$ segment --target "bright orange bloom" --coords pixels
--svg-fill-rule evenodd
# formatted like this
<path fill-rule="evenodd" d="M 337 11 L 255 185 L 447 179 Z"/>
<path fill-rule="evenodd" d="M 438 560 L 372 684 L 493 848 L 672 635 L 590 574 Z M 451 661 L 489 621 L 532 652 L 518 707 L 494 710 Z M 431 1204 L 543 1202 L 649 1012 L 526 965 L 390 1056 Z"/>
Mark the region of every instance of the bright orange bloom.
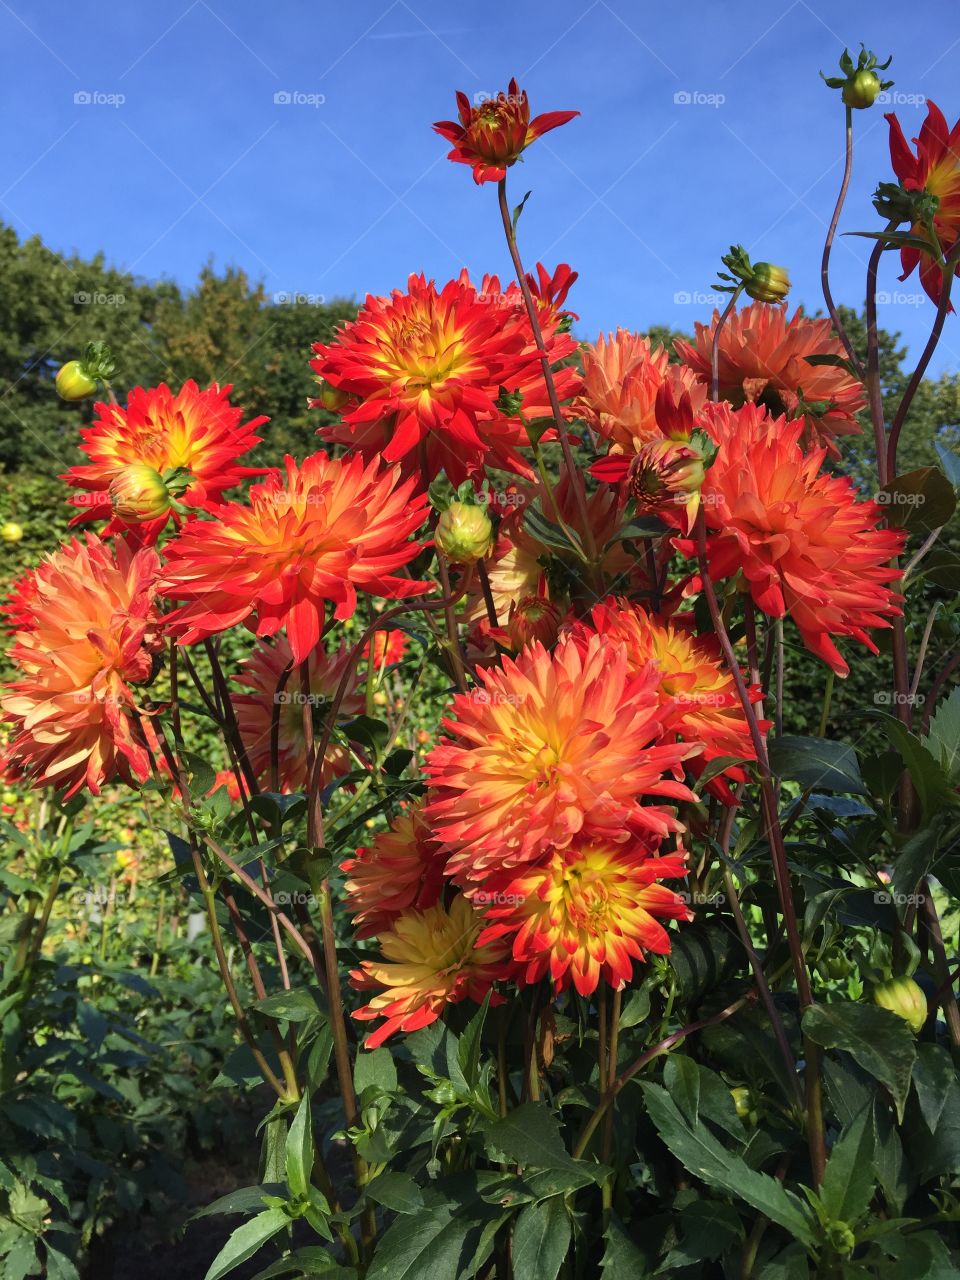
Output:
<path fill-rule="evenodd" d="M 506 946 L 500 942 L 479 946 L 477 941 L 484 919 L 461 894 L 447 908 L 440 902 L 421 911 L 412 909 L 397 917 L 392 929 L 378 937 L 384 959 L 362 961 L 361 968 L 350 973 L 356 988 L 378 991 L 369 1004 L 353 1013 L 353 1017 L 366 1022 L 383 1016 L 385 1020 L 366 1041 L 366 1048 L 376 1048 L 397 1031 L 410 1032 L 435 1022 L 447 1004 L 457 1003 L 467 998 L 480 1003 L 495 981 L 505 974 Z"/>
<path fill-rule="evenodd" d="M 581 623 L 573 632 L 585 643 L 593 630 L 626 648 L 631 671 L 641 671 L 651 662 L 659 672 L 659 698 L 668 714 L 664 724 L 664 733 L 685 742 L 702 744 L 703 752 L 686 763 L 697 776 L 710 761 L 722 757 L 746 760 L 755 760 L 755 753 L 734 681 L 726 668 L 715 636 L 696 636 L 689 625 L 690 615 L 676 615 L 670 620 L 661 619 L 624 600 L 602 602 L 593 610 L 589 624 Z M 727 798 L 730 790 L 717 779 L 707 786 L 722 798 Z M 761 701 L 762 690 L 746 681 L 752 702 Z M 747 775 L 733 766 L 724 773 L 741 782 Z"/>
<path fill-rule="evenodd" d="M 924 191 L 939 198 L 939 204 L 933 222 L 943 253 L 948 253 L 960 236 L 960 120 L 951 130 L 939 108 L 933 102 L 927 101 L 927 115 L 918 137 L 913 139 L 917 149 L 916 155 L 911 151 L 896 115 L 892 113 L 886 115 L 890 130 L 889 138 L 892 166 L 903 187 L 909 191 Z M 919 276 L 922 286 L 934 303 L 939 303 L 943 275 L 933 257 L 913 247 L 902 247 L 901 252 L 902 280 L 907 278 L 919 265 Z M 921 222 L 911 228 L 912 234 L 929 239 L 926 227 Z M 960 263 L 954 272 L 960 276 Z"/>
<path fill-rule="evenodd" d="M 378 669 L 382 666 L 390 666 L 400 662 L 405 655 L 407 647 L 407 637 L 404 631 L 396 628 L 376 631 L 372 638 L 372 643 L 368 642 L 363 651 L 363 656 L 369 659 L 372 647 L 374 664 Z"/>
<path fill-rule="evenodd" d="M 837 457 L 834 437 L 860 433 L 856 416 L 866 403 L 863 386 L 846 368 L 836 364 L 810 363 L 810 357 L 829 356 L 845 361 L 847 355 L 839 339 L 832 334 L 830 319 L 808 319 L 799 308 L 788 321 L 784 306 L 755 302 L 730 314 L 721 331 L 719 347 L 719 396 L 736 406 L 750 401 L 765 406 L 772 415 L 803 416 L 809 443 L 824 445 Z M 678 339 L 674 346 L 684 362 L 709 386 L 711 375 L 711 348 L 719 314 L 716 310 L 711 325 L 695 324 L 696 338 L 694 344 Z"/>
<path fill-rule="evenodd" d="M 529 105 L 526 91 L 520 91 L 516 79 L 511 79 L 507 93 L 500 93 L 492 98 L 485 98 L 473 105 L 464 93 L 457 91 L 459 121 L 441 121 L 433 125 L 434 131 L 455 144 L 447 158 L 453 161 L 472 165 L 474 181 L 478 184 L 505 179 L 507 170 L 530 144 L 545 133 L 568 122 L 580 114 L 576 111 L 556 111 L 541 114 L 531 121 Z"/>
<path fill-rule="evenodd" d="M 138 709 L 134 686 L 151 681 L 160 644 L 160 615 L 155 604 L 158 557 L 151 548 L 135 552 L 121 540 L 113 549 L 90 533 L 84 541 L 75 540 L 48 556 L 16 586 L 11 620 L 19 628 L 8 656 L 21 673 L 0 699 L 6 721 L 14 727 L 14 737 L 0 758 L 0 767 L 39 786 L 63 787 L 68 798 L 85 785 L 97 795 L 102 785 L 119 776 L 123 781 L 146 780 L 151 762 L 137 729 Z"/>
<path fill-rule="evenodd" d="M 826 449 L 805 453 L 800 443 L 805 424 L 770 418 L 766 410 L 752 404 L 735 411 L 724 405 L 716 406 L 705 422 L 720 450 L 704 481 L 702 499 L 707 529 L 708 568 L 715 580 L 743 573 L 757 607 L 772 617 L 791 616 L 808 648 L 844 677 L 849 670 L 832 637 L 851 636 L 877 652 L 867 628 L 888 627 L 901 599 L 885 585 L 901 576 L 888 562 L 901 551 L 906 537 L 902 530 L 877 527 L 885 512 L 874 501 L 860 501 L 849 479 L 820 472 Z M 675 544 L 688 556 L 696 555 L 695 541 L 679 539 Z"/>
<path fill-rule="evenodd" d="M 432 585 L 394 576 L 391 571 L 410 562 L 422 548 L 409 537 L 422 525 L 428 503 L 425 495 L 415 495 L 413 480 L 400 483 L 397 468 L 382 468 L 376 457 L 366 466 L 358 456 L 335 460 L 320 452 L 298 464 L 287 456 L 285 477 L 276 471 L 250 491 L 248 504 L 230 503 L 214 509 L 215 520 L 191 520 L 166 549 L 168 560 L 163 583 L 164 595 L 189 601 L 169 615 L 168 621 L 183 643 L 192 643 L 256 616 L 256 634 L 262 638 L 286 628 L 294 661 L 300 664 L 319 644 L 327 602 L 336 603 L 335 618 L 342 619 L 355 613 L 357 589 L 377 596 L 402 597 L 428 592 Z"/>
<path fill-rule="evenodd" d="M 684 855 L 653 856 L 645 847 L 628 847 L 600 840 L 579 842 L 567 850 L 555 852 L 541 865 L 523 867 L 512 877 L 493 878 L 472 896 L 475 906 L 485 911 L 491 925 L 480 934 L 480 943 L 509 942 L 519 985 L 531 985 L 548 975 L 559 991 L 571 984 L 584 997 L 594 992 L 601 980 L 618 990 L 632 979 L 634 960 L 643 960 L 646 951 L 664 955 L 670 951 L 670 938 L 659 919 L 691 920 L 693 915 L 683 898 L 657 881 L 685 876 Z"/>
<path fill-rule="evenodd" d="M 483 687 L 454 697 L 451 714 L 443 723 L 448 735 L 426 758 L 425 769 L 431 781 L 431 798 L 426 811 L 435 836 L 450 855 L 447 872 L 470 882 L 481 882 L 492 869 L 533 862 L 554 848 L 565 848 L 581 833 L 625 842 L 632 833 L 662 836 L 680 828 L 676 818 L 663 807 L 639 803 L 643 797 L 662 796 L 689 800 L 692 794 L 682 783 L 663 777 L 697 749 L 679 744 L 659 744 L 665 714 L 659 703 L 657 673 L 651 669 L 631 676 L 626 649 L 595 635 L 581 649 L 573 640 L 562 640 L 552 654 L 535 642 L 514 659 L 504 657 L 501 667 L 477 672 Z"/>
<path fill-rule="evenodd" d="M 304 708 L 307 695 L 310 700 L 311 720 L 318 738 L 333 700 L 350 662 L 351 652 L 346 646 L 329 655 L 321 644 L 308 655 L 309 695 L 304 693 L 300 670 L 295 667 L 284 677 L 294 660 L 288 637 L 279 634 L 273 641 L 259 641 L 234 680 L 250 692 L 234 695 L 233 700 L 244 748 L 260 784 L 271 790 L 271 740 L 275 712 L 278 732 L 277 747 L 279 791 L 303 792 L 308 784 L 306 737 L 304 731 Z M 331 743 L 326 752 L 319 782 L 322 788 L 354 767 L 348 751 L 341 744 Z M 356 672 L 349 678 L 338 715 L 348 720 L 363 711 L 363 697 L 356 694 Z"/>
<path fill-rule="evenodd" d="M 342 410 L 342 422 L 319 430 L 323 438 L 361 450 L 365 457 L 380 451 L 388 462 L 403 460 L 405 474 L 416 474 L 424 486 L 443 470 L 455 486 L 469 477 L 481 479 L 486 465 L 530 476 L 530 468 L 517 450 L 530 443 L 521 421 L 498 405 L 501 388 L 521 392 L 523 413 L 529 419 L 550 413 L 540 361 L 518 285 L 502 290 L 496 277 L 486 277 L 478 293 L 465 271 L 438 291 L 434 282 L 412 274 L 405 294 L 396 289 L 388 299 L 368 296 L 355 321 L 344 324 L 330 344 L 315 343 L 311 366 L 325 382 L 351 398 Z M 570 334 L 562 331 L 560 303 L 575 276 L 571 272 L 555 297 L 547 285 L 539 313 L 551 364 L 566 358 L 577 348 Z M 556 371 L 557 392 L 562 400 L 575 394 L 579 375 L 569 366 Z"/>
<path fill-rule="evenodd" d="M 343 861 L 342 868 L 349 878 L 345 884 L 347 908 L 353 915 L 358 937 L 362 938 L 388 931 L 401 914 L 413 908 L 420 910 L 433 906 L 439 901 L 443 885 L 444 861 L 424 819 L 421 800 L 400 815 L 389 831 L 376 835 L 371 846 L 356 849 L 355 857 Z"/>
<path fill-rule="evenodd" d="M 652 347 L 649 339 L 619 328 L 615 335 L 600 336 L 595 344 L 583 348 L 584 390 L 575 407 L 585 422 L 611 444 L 610 453 L 633 455 L 647 442 L 663 440 L 664 432 L 657 422 L 656 407 L 658 393 L 665 384 L 669 386 L 677 403 L 688 393 L 694 413 L 706 401 L 706 389 L 694 373 L 683 366 L 670 363 L 667 351 L 661 346 Z"/>
<path fill-rule="evenodd" d="M 242 425 L 243 410 L 229 403 L 230 386 L 213 385 L 202 392 L 191 379 L 175 395 L 165 383 L 150 389 L 132 388 L 126 406 L 98 403 L 93 425 L 81 429 L 81 448 L 91 461 L 71 468 L 63 477 L 69 484 L 87 491 L 69 499 L 81 511 L 73 523 L 108 517 L 107 534 L 129 529 L 130 523 L 114 516 L 109 490 L 111 485 L 130 464 L 147 464 L 160 474 L 183 468 L 193 477 L 178 501 L 189 507 L 203 509 L 220 501 L 224 492 L 247 478 L 264 474 L 264 470 L 236 465 L 236 459 L 262 441 L 253 431 L 269 420 L 262 415 Z M 172 514 L 166 509 L 155 521 L 135 522 L 137 538 L 153 542 Z"/>

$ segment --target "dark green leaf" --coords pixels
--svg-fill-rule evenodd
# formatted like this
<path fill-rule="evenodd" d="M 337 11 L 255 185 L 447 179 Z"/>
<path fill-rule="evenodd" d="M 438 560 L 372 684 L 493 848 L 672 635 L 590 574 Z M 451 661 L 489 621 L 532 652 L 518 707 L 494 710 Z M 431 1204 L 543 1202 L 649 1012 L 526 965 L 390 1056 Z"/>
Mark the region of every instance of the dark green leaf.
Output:
<path fill-rule="evenodd" d="M 948 1052 L 941 1046 L 929 1043 L 922 1043 L 917 1046 L 917 1057 L 912 1079 L 924 1120 L 931 1134 L 935 1134 L 948 1097 L 951 1084 L 956 1078 L 956 1070 Z"/>
<path fill-rule="evenodd" d="M 888 522 L 912 532 L 925 534 L 948 523 L 956 508 L 957 499 L 954 487 L 938 467 L 925 467 L 900 476 L 880 490 L 876 500 L 883 508 Z"/>
<path fill-rule="evenodd" d="M 289 1225 L 289 1217 L 279 1208 L 271 1208 L 259 1214 L 236 1229 L 213 1261 L 203 1280 L 219 1280 L 256 1253 L 262 1246 Z"/>
<path fill-rule="evenodd" d="M 939 761 L 942 767 L 951 780 L 955 782 L 960 772 L 960 687 L 953 689 L 948 698 L 940 702 L 930 722 L 925 741 L 926 746 Z"/>
<path fill-rule="evenodd" d="M 213 1215 L 249 1214 L 264 1209 L 264 1196 L 276 1196 L 283 1193 L 283 1184 L 278 1182 L 236 1189 L 192 1214 L 191 1220 Z"/>
<path fill-rule="evenodd" d="M 365 1189 L 365 1194 L 378 1203 L 395 1212 L 403 1214 L 417 1214 L 423 1210 L 424 1204 L 421 1189 L 409 1174 L 400 1172 L 386 1172 L 379 1175 L 370 1182 Z"/>
<path fill-rule="evenodd" d="M 306 1199 L 310 1185 L 310 1180 L 314 1159 L 314 1148 L 310 1096 L 307 1091 L 302 1098 L 296 1114 L 290 1126 L 286 1141 L 286 1170 L 287 1182 L 293 1197 L 298 1200 Z"/>
<path fill-rule="evenodd" d="M 476 1089 L 480 1076 L 480 1059 L 482 1031 L 490 1004 L 491 993 L 488 992 L 481 1006 L 461 1033 L 459 1039 L 457 1054 L 458 1065 L 469 1088 Z"/>
<path fill-rule="evenodd" d="M 854 1122 L 845 1128 L 831 1151 L 826 1167 L 819 1195 L 831 1219 L 853 1225 L 867 1212 L 874 1189 L 874 1139 L 872 1119 L 872 1105 L 867 1105 Z"/>
<path fill-rule="evenodd" d="M 819 1004 L 807 1008 L 802 1023 L 804 1032 L 817 1044 L 826 1049 L 843 1049 L 850 1053 L 861 1067 L 888 1087 L 893 1096 L 901 1121 L 916 1056 L 916 1047 L 909 1029 L 904 1021 L 888 1010 L 872 1005 L 849 1002 L 837 1002 L 829 1005 Z"/>
<path fill-rule="evenodd" d="M 601 1264 L 602 1280 L 639 1280 L 647 1274 L 647 1261 L 639 1247 L 632 1240 L 619 1220 L 612 1216 L 605 1234 L 605 1248 Z"/>
<path fill-rule="evenodd" d="M 357 1056 L 354 1068 L 354 1086 L 359 1096 L 364 1090 L 373 1086 L 383 1092 L 394 1092 L 397 1088 L 397 1073 L 391 1052 L 383 1047 L 372 1051 L 361 1051 Z"/>
<path fill-rule="evenodd" d="M 562 1196 L 555 1196 L 539 1203 L 527 1205 L 521 1210 L 513 1231 L 513 1265 L 515 1275 L 526 1280 L 555 1280 L 570 1247 L 571 1233 L 570 1219 Z"/>
<path fill-rule="evenodd" d="M 314 1280 L 314 1277 L 323 1277 L 323 1280 L 356 1280 L 357 1273 L 354 1268 L 341 1266 L 324 1248 L 316 1246 L 308 1246 L 297 1250 L 257 1274 L 252 1280 L 275 1280 L 275 1278 L 293 1276 L 294 1280 Z"/>
<path fill-rule="evenodd" d="M 303 1022 L 322 1013 L 311 993 L 301 988 L 276 993 L 254 1003 L 253 1009 L 269 1017 L 281 1019 L 291 1022 Z"/>
<path fill-rule="evenodd" d="M 771 741 L 769 745 L 770 764 L 773 771 L 779 777 L 798 782 L 806 789 L 819 789 L 854 794 L 867 794 L 853 747 L 832 740 L 814 737 L 784 735 Z"/>

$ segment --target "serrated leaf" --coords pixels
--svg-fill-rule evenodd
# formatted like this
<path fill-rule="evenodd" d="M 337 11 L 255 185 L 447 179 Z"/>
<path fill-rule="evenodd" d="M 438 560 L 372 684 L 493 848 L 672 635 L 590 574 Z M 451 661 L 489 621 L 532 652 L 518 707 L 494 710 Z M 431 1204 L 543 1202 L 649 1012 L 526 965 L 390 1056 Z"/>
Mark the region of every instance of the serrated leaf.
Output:
<path fill-rule="evenodd" d="M 288 1132 L 286 1142 L 286 1167 L 287 1183 L 294 1198 L 298 1200 L 305 1199 L 308 1194 L 314 1159 L 314 1149 L 311 1108 L 309 1092 L 305 1092 Z"/>
<path fill-rule="evenodd" d="M 802 1022 L 803 1032 L 824 1049 L 841 1049 L 847 1051 L 864 1070 L 890 1088 L 901 1122 L 916 1056 L 915 1042 L 905 1022 L 889 1010 L 872 1005 L 849 1002 L 813 1005 L 805 1011 Z"/>
<path fill-rule="evenodd" d="M 386 1172 L 378 1175 L 365 1187 L 365 1194 L 376 1202 L 393 1211 L 402 1214 L 417 1214 L 423 1210 L 424 1202 L 421 1190 L 410 1174 L 399 1172 Z"/>
<path fill-rule="evenodd" d="M 926 745 L 939 762 L 951 780 L 956 780 L 960 772 L 960 687 L 953 689 L 948 697 L 939 703 L 930 722 L 925 741 Z"/>
<path fill-rule="evenodd" d="M 305 1246 L 256 1274 L 251 1280 L 276 1280 L 276 1278 L 292 1276 L 294 1280 L 311 1280 L 318 1276 L 331 1280 L 356 1280 L 358 1274 L 354 1268 L 341 1266 L 326 1250 L 318 1246 Z"/>
<path fill-rule="evenodd" d="M 385 1048 L 379 1048 L 372 1051 L 364 1051 L 357 1054 L 354 1070 L 354 1086 L 359 1096 L 366 1089 L 373 1086 L 384 1092 L 394 1092 L 397 1088 L 398 1080 L 396 1068 L 391 1052 Z"/>
<path fill-rule="evenodd" d="M 291 989 L 293 990 L 279 992 L 257 1001 L 251 1006 L 254 1010 L 267 1016 L 293 1022 L 303 1022 L 310 1018 L 323 1015 L 323 1011 L 317 1004 L 310 992 L 302 989 Z"/>
<path fill-rule="evenodd" d="M 282 1195 L 284 1188 L 280 1182 L 263 1184 L 236 1189 L 206 1206 L 194 1212 L 189 1221 L 212 1215 L 248 1214 L 260 1210 L 264 1207 L 264 1197 Z"/>
<path fill-rule="evenodd" d="M 855 751 L 847 744 L 817 737 L 784 735 L 769 741 L 770 766 L 777 776 L 797 782 L 806 789 L 819 789 L 850 794 L 867 794 Z"/>
<path fill-rule="evenodd" d="M 960 801 L 955 788 L 938 760 L 919 737 L 908 730 L 896 717 L 885 712 L 871 710 L 866 713 L 871 719 L 879 719 L 885 727 L 887 734 L 899 753 L 915 787 L 925 821 L 929 822 L 943 807 L 955 807 Z"/>
<path fill-rule="evenodd" d="M 951 1084 L 956 1080 L 956 1069 L 947 1051 L 937 1044 L 922 1043 L 917 1046 L 918 1057 L 913 1072 L 912 1081 L 924 1120 L 931 1134 L 935 1134 L 946 1104 Z"/>
<path fill-rule="evenodd" d="M 874 1189 L 874 1137 L 872 1119 L 872 1104 L 868 1104 L 853 1122 L 845 1128 L 831 1151 L 825 1170 L 820 1193 L 821 1200 L 832 1219 L 854 1225 L 867 1212 Z"/>
<path fill-rule="evenodd" d="M 521 1211 L 514 1226 L 512 1251 L 514 1274 L 526 1280 L 555 1280 L 569 1250 L 571 1239 L 571 1223 L 563 1197 L 558 1195 L 538 1203 L 525 1206 Z"/>
<path fill-rule="evenodd" d="M 601 1262 L 602 1280 L 635 1280 L 647 1274 L 647 1260 L 643 1253 L 630 1237 L 621 1223 L 616 1217 L 612 1217 L 604 1235 L 605 1247 Z"/>
<path fill-rule="evenodd" d="M 488 992 L 482 1004 L 460 1035 L 457 1051 L 457 1061 L 466 1083 L 471 1090 L 476 1088 L 480 1078 L 480 1060 L 482 1031 L 490 1004 L 491 992 Z"/>

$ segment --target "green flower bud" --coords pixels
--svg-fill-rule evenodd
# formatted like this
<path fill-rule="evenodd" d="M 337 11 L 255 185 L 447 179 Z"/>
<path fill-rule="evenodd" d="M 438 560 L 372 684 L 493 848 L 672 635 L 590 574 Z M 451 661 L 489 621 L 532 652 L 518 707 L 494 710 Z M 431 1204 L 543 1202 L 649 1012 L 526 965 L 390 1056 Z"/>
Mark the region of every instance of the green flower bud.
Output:
<path fill-rule="evenodd" d="M 856 109 L 865 109 L 871 107 L 881 91 L 881 82 L 879 78 L 874 72 L 864 70 L 858 72 L 850 79 L 845 82 L 842 92 L 842 98 L 845 104 Z"/>
<path fill-rule="evenodd" d="M 315 401 L 322 407 L 330 412 L 339 413 L 349 402 L 351 398 L 348 393 L 324 380 L 319 383 L 319 392 Z"/>
<path fill-rule="evenodd" d="M 827 77 L 820 73 L 828 87 L 841 90 L 842 100 L 848 108 L 865 109 L 873 105 L 881 91 L 889 89 L 895 82 L 882 80 L 876 73 L 889 67 L 892 57 L 881 64 L 874 53 L 862 46 L 856 65 L 847 49 L 840 58 L 839 64 L 842 76 Z"/>
<path fill-rule="evenodd" d="M 745 283 L 745 291 L 752 299 L 770 303 L 782 302 L 788 295 L 790 288 L 790 280 L 786 269 L 766 262 L 759 262 L 753 266 L 752 274 Z"/>
<path fill-rule="evenodd" d="M 483 507 L 460 501 L 454 501 L 439 517 L 435 533 L 435 542 L 440 551 L 454 564 L 471 565 L 486 556 L 493 543 L 493 524 Z"/>
<path fill-rule="evenodd" d="M 172 496 L 164 479 L 153 467 L 145 463 L 131 463 L 124 467 L 115 477 L 108 488 L 113 514 L 126 524 L 137 524 L 155 520 L 165 516 L 172 506 Z"/>
<path fill-rule="evenodd" d="M 913 978 L 898 976 L 876 986 L 872 994 L 873 1002 L 880 1007 L 888 1009 L 906 1022 L 914 1034 L 919 1033 L 927 1019 L 927 1006 L 925 994 Z"/>
<path fill-rule="evenodd" d="M 13 521 L 6 521 L 0 528 L 0 537 L 4 541 L 11 544 L 19 542 L 24 537 L 24 531 L 21 525 Z"/>
<path fill-rule="evenodd" d="M 76 359 L 67 362 L 61 367 L 56 376 L 55 383 L 57 392 L 63 400 L 73 402 L 87 398 L 95 392 L 97 387 L 97 381 L 87 373 L 81 361 Z"/>

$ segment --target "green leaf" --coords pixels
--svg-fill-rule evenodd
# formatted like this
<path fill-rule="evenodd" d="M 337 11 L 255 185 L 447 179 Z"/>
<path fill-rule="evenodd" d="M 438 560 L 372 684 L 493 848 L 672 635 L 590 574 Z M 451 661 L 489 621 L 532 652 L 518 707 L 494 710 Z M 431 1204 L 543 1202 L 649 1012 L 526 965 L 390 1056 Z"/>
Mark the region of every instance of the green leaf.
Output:
<path fill-rule="evenodd" d="M 270 1017 L 292 1022 L 302 1022 L 323 1013 L 310 991 L 300 988 L 279 992 L 255 1002 L 252 1007 L 255 1011 Z"/>
<path fill-rule="evenodd" d="M 533 538 L 545 546 L 568 553 L 572 550 L 571 539 L 581 555 L 583 554 L 582 543 L 577 532 L 571 529 L 569 538 L 561 526 L 545 516 L 540 507 L 540 500 L 538 499 L 526 507 L 524 514 L 524 526 Z"/>
<path fill-rule="evenodd" d="M 377 758 L 390 737 L 390 727 L 385 721 L 362 715 L 342 726 L 342 731 L 348 740 L 368 749 Z"/>
<path fill-rule="evenodd" d="M 605 1249 L 601 1262 L 602 1280 L 637 1280 L 647 1274 L 647 1260 L 642 1252 L 629 1236 L 620 1221 L 612 1216 L 605 1234 Z"/>
<path fill-rule="evenodd" d="M 46 1280 L 80 1280 L 79 1272 L 72 1259 L 60 1251 L 50 1246 L 50 1244 L 45 1242 L 46 1254 Z"/>
<path fill-rule="evenodd" d="M 521 1166 L 560 1171 L 581 1171 L 583 1166 L 571 1157 L 564 1146 L 556 1116 L 542 1103 L 527 1102 L 510 1111 L 506 1117 L 489 1125 L 486 1132 L 488 1151 L 496 1153 L 493 1158 L 506 1163 L 515 1163 Z M 594 1165 L 591 1170 L 598 1181 L 602 1180 L 602 1166 Z"/>
<path fill-rule="evenodd" d="M 732 1207 L 724 1203 L 698 1198 L 683 1208 L 675 1219 L 680 1235 L 680 1244 L 672 1249 L 657 1269 L 658 1274 L 670 1274 L 671 1269 L 715 1260 L 732 1244 L 743 1236 L 743 1229 L 739 1215 Z"/>
<path fill-rule="evenodd" d="M 2 1257 L 2 1263 L 4 1280 L 24 1280 L 29 1276 L 35 1276 L 41 1274 L 41 1265 L 37 1257 L 34 1237 L 25 1233 L 17 1238 Z"/>
<path fill-rule="evenodd" d="M 867 1212 L 874 1189 L 874 1140 L 871 1104 L 864 1108 L 852 1125 L 846 1126 L 831 1152 L 825 1170 L 820 1195 L 821 1201 L 832 1219 L 854 1225 Z"/>
<path fill-rule="evenodd" d="M 960 488 L 960 457 L 953 450 L 949 448 L 941 441 L 934 440 L 934 446 L 939 457 L 945 474 L 955 488 Z"/>
<path fill-rule="evenodd" d="M 571 1224 L 563 1197 L 558 1195 L 538 1203 L 525 1206 L 520 1213 L 513 1231 L 513 1263 L 515 1275 L 526 1280 L 555 1280 L 569 1250 L 571 1239 Z"/>
<path fill-rule="evenodd" d="M 816 1235 L 809 1213 L 797 1196 L 787 1190 L 774 1178 L 751 1169 L 744 1160 L 725 1148 L 703 1125 L 691 1126 L 664 1088 L 644 1081 L 641 1085 L 645 1096 L 649 1115 L 666 1146 L 686 1168 L 707 1184 L 744 1201 L 784 1228 L 802 1243 L 813 1245 Z"/>
<path fill-rule="evenodd" d="M 194 1212 L 189 1221 L 212 1215 L 248 1214 L 263 1209 L 265 1196 L 281 1195 L 284 1189 L 283 1184 L 278 1182 L 238 1188 L 208 1205 Z"/>
<path fill-rule="evenodd" d="M 955 789 L 940 763 L 918 736 L 909 731 L 896 717 L 885 712 L 869 711 L 869 716 L 880 720 L 889 738 L 899 753 L 916 789 L 926 824 L 944 807 L 955 807 L 960 801 Z"/>
<path fill-rule="evenodd" d="M 807 1008 L 802 1021 L 803 1031 L 817 1044 L 826 1049 L 841 1049 L 849 1052 L 863 1069 L 890 1089 L 901 1123 L 916 1056 L 916 1046 L 907 1024 L 893 1012 L 876 1006 L 850 1002 L 837 1002 L 829 1005 L 819 1004 Z"/>
<path fill-rule="evenodd" d="M 671 952 L 670 962 L 678 981 L 682 997 L 689 1002 L 696 1002 L 708 991 L 721 984 L 734 971 L 742 955 L 735 935 L 726 927 L 695 923 L 684 928 L 678 935 Z"/>
<path fill-rule="evenodd" d="M 311 1108 L 309 1092 L 305 1092 L 289 1130 L 286 1142 L 286 1169 L 287 1183 L 294 1198 L 301 1201 L 307 1197 L 310 1186 L 310 1180 L 314 1159 L 314 1149 Z"/>
<path fill-rule="evenodd" d="M 365 1194 L 376 1202 L 393 1211 L 402 1214 L 416 1214 L 422 1211 L 424 1207 L 423 1195 L 419 1186 L 409 1174 L 401 1172 L 386 1172 L 377 1176 L 365 1187 Z"/>
<path fill-rule="evenodd" d="M 924 1120 L 931 1134 L 935 1134 L 946 1104 L 951 1083 L 956 1079 L 956 1071 L 948 1052 L 938 1044 L 922 1043 L 917 1046 L 918 1057 L 913 1072 L 912 1081 Z"/>
<path fill-rule="evenodd" d="M 927 734 L 924 740 L 928 748 L 937 759 L 950 779 L 955 781 L 960 773 L 960 687 L 953 689 L 948 697 L 939 704 L 930 722 Z"/>
<path fill-rule="evenodd" d="M 356 1280 L 357 1273 L 354 1268 L 341 1266 L 324 1248 L 317 1246 L 308 1246 L 297 1250 L 257 1274 L 252 1280 L 276 1280 L 274 1278 L 295 1275 L 295 1280 L 310 1280 L 321 1275 L 326 1280 Z"/>
<path fill-rule="evenodd" d="M 460 1035 L 457 1051 L 457 1061 L 466 1083 L 471 1090 L 477 1087 L 480 1077 L 480 1059 L 482 1031 L 490 1004 L 491 992 L 488 992 L 482 1004 Z"/>
<path fill-rule="evenodd" d="M 397 1071 L 391 1052 L 384 1047 L 371 1051 L 358 1052 L 354 1069 L 354 1086 L 358 1095 L 362 1095 L 364 1090 L 373 1086 L 382 1092 L 395 1092 L 398 1085 Z"/>
<path fill-rule="evenodd" d="M 947 524 L 956 509 L 957 499 L 953 485 L 938 467 L 924 467 L 898 477 L 878 492 L 876 500 L 884 509 L 884 513 L 889 523 L 916 533 L 928 533 Z"/>
<path fill-rule="evenodd" d="M 920 880 L 925 876 L 935 860 L 938 846 L 938 833 L 936 829 L 925 828 L 911 836 L 899 851 L 893 865 L 892 886 L 897 895 L 909 896 L 914 893 Z"/>
<path fill-rule="evenodd" d="M 464 1205 L 451 1198 L 415 1215 L 404 1215 L 394 1221 L 380 1240 L 366 1280 L 425 1280 L 430 1277 L 469 1280 L 489 1254 L 493 1240 L 484 1230 L 509 1217 L 499 1209 L 473 1199 Z"/>
<path fill-rule="evenodd" d="M 817 737 L 784 735 L 771 741 L 769 745 L 770 764 L 773 771 L 779 777 L 797 782 L 806 789 L 816 789 L 862 795 L 866 793 L 855 750 L 846 744 Z"/>
<path fill-rule="evenodd" d="M 203 1280 L 220 1280 L 236 1267 L 251 1257 L 266 1243 L 289 1225 L 290 1220 L 280 1208 L 276 1207 L 262 1212 L 236 1229 L 213 1261 Z"/>

